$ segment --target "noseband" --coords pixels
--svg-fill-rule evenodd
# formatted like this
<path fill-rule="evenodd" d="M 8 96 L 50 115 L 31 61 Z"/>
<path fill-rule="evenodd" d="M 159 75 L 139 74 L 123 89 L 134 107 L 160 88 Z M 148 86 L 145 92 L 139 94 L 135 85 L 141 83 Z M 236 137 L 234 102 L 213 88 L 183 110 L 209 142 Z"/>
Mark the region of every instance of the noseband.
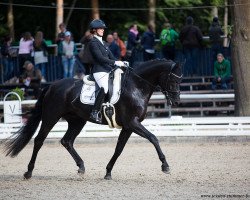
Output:
<path fill-rule="evenodd" d="M 162 91 L 161 89 L 161 92 L 166 96 L 168 105 L 173 105 L 173 103 L 178 102 L 179 102 L 180 98 L 180 87 L 179 85 L 182 79 L 183 75 L 179 76 L 175 74 L 172 72 L 171 71 L 168 75 L 167 82 L 167 86 L 166 90 Z"/>

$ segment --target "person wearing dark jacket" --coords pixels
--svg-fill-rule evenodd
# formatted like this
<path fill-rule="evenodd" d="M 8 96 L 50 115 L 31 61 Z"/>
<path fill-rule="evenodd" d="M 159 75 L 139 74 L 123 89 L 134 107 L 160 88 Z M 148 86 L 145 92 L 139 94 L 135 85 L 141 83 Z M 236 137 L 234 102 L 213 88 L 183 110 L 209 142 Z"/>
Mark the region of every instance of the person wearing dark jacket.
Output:
<path fill-rule="evenodd" d="M 48 48 L 44 38 L 43 37 L 43 32 L 39 31 L 38 31 L 35 36 L 35 38 L 33 44 L 34 54 L 34 58 L 35 68 L 39 68 L 40 69 L 42 73 L 43 79 L 42 81 L 45 82 L 46 80 L 46 76 L 47 74 L 46 69 L 48 61 Z"/>
<path fill-rule="evenodd" d="M 14 52 L 12 46 L 11 48 L 12 38 L 10 36 L 6 36 L 4 39 L 4 42 L 2 46 L 1 47 L 1 52 L 3 68 L 3 80 L 1 81 L 6 81 L 10 79 L 13 76 L 14 70 L 13 60 L 12 55 Z"/>
<path fill-rule="evenodd" d="M 143 55 L 144 61 L 148 61 L 149 60 L 154 59 L 155 55 L 155 51 L 154 47 L 155 43 L 155 34 L 153 30 L 153 27 L 150 25 L 148 25 L 148 30 L 144 32 L 142 36 L 141 43 L 143 47 L 144 51 L 143 50 Z"/>
<path fill-rule="evenodd" d="M 191 76 L 195 75 L 196 74 L 198 70 L 197 59 L 199 56 L 199 48 L 203 47 L 202 46 L 202 42 L 203 36 L 201 31 L 199 28 L 199 27 L 193 25 L 194 21 L 192 17 L 188 16 L 186 20 L 186 24 L 182 29 L 180 32 L 179 37 L 179 39 L 183 47 L 183 52 L 186 59 L 186 63 L 185 66 L 187 70 L 186 71 L 186 75 Z"/>
<path fill-rule="evenodd" d="M 107 40 L 107 44 L 110 50 L 114 56 L 115 58 L 119 60 L 120 56 L 120 50 L 119 46 L 115 43 L 114 38 L 112 34 L 108 34 L 106 40 Z"/>
<path fill-rule="evenodd" d="M 96 100 L 91 113 L 90 116 L 91 119 L 98 123 L 102 123 L 101 108 L 102 104 L 104 101 L 105 95 L 106 95 L 108 91 L 109 73 L 114 67 L 114 66 L 123 67 L 124 63 L 121 61 L 116 61 L 115 57 L 114 57 L 109 49 L 104 43 L 102 39 L 104 32 L 104 30 L 106 27 L 105 23 L 102 20 L 96 19 L 90 23 L 90 30 L 93 35 L 93 39 L 89 42 L 89 49 L 91 54 L 93 58 L 93 65 L 92 72 L 95 80 L 97 84 L 100 88 L 100 90 L 96 98 Z"/>
<path fill-rule="evenodd" d="M 209 29 L 209 36 L 211 44 L 212 56 L 212 63 L 214 63 L 215 62 L 217 58 L 217 54 L 222 53 L 223 53 L 223 39 L 220 37 L 224 34 L 221 27 L 219 22 L 218 17 L 214 17 L 211 25 Z"/>
<path fill-rule="evenodd" d="M 93 36 L 88 29 L 82 38 L 81 37 L 80 43 L 84 44 L 83 45 L 83 48 L 81 50 L 78 54 L 76 58 L 77 60 L 79 57 L 79 63 L 78 67 L 79 71 L 84 73 L 84 75 L 86 75 L 90 74 L 93 62 L 93 59 L 89 49 L 89 43 L 93 37 Z"/>
<path fill-rule="evenodd" d="M 126 56 L 129 61 L 131 67 L 132 65 L 133 67 L 133 65 L 135 61 L 136 46 L 138 45 L 140 40 L 138 39 L 140 39 L 139 34 L 137 27 L 136 23 L 135 25 L 134 23 L 132 26 L 131 24 L 129 31 L 128 31 L 127 48 L 127 54 Z"/>

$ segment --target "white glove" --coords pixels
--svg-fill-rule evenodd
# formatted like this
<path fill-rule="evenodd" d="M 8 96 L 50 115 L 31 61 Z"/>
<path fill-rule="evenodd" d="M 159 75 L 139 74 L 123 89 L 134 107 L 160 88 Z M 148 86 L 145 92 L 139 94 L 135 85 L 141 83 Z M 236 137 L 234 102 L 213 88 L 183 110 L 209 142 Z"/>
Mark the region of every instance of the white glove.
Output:
<path fill-rule="evenodd" d="M 129 67 L 129 62 L 127 61 L 123 61 L 125 67 Z"/>
<path fill-rule="evenodd" d="M 115 63 L 114 64 L 119 67 L 121 67 L 125 66 L 123 62 L 121 61 L 115 61 Z"/>

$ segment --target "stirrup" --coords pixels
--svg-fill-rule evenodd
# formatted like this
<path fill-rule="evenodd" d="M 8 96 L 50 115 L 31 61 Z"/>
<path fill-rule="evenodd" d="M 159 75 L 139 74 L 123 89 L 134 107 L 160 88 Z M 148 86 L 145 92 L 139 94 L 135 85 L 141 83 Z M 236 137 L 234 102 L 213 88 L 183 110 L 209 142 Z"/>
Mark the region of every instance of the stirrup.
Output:
<path fill-rule="evenodd" d="M 102 115 L 100 111 L 95 110 L 93 111 L 92 111 L 90 115 L 90 119 L 94 120 L 95 122 L 101 124 L 102 122 Z"/>

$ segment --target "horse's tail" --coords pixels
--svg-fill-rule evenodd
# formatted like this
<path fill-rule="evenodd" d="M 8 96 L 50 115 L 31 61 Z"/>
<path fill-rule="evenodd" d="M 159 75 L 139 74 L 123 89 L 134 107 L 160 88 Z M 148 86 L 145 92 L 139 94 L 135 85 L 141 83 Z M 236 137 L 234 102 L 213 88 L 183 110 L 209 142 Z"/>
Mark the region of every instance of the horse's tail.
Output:
<path fill-rule="evenodd" d="M 12 136 L 11 137 L 9 141 L 8 139 L 5 145 L 6 156 L 16 157 L 21 151 L 28 143 L 31 139 L 33 135 L 34 135 L 41 120 L 42 112 L 42 108 L 43 100 L 47 91 L 48 91 L 48 87 L 45 87 L 35 105 L 34 109 L 32 109 L 31 114 L 31 115 L 28 119 L 27 123 L 22 127 Z"/>

